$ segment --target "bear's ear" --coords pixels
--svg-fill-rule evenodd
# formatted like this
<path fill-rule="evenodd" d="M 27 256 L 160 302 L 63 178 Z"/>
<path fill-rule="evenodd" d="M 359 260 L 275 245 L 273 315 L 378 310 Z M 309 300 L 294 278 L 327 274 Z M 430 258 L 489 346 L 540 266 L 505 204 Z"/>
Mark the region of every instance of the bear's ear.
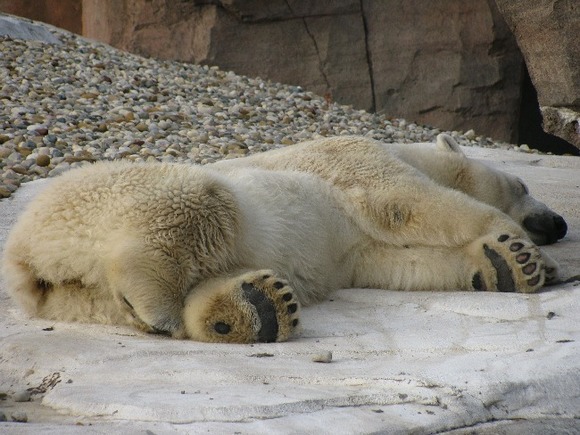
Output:
<path fill-rule="evenodd" d="M 464 155 L 464 154 L 459 145 L 450 135 L 444 134 L 442 133 L 437 136 L 437 149 L 442 151 L 453 152 L 458 153 Z"/>

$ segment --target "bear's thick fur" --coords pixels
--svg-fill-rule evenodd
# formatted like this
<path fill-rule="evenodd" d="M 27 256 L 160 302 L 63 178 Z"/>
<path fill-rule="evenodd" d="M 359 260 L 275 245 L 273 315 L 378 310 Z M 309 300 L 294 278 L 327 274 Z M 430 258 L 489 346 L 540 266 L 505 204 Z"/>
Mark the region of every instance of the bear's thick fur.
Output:
<path fill-rule="evenodd" d="M 285 341 L 298 326 L 299 305 L 315 302 L 337 288 L 372 287 L 396 290 L 474 290 L 534 292 L 557 276 L 557 266 L 529 238 L 539 243 L 554 242 L 566 234 L 565 220 L 529 196 L 523 181 L 467 158 L 450 136 L 440 135 L 436 148 L 416 145 L 387 145 L 357 136 L 321 139 L 242 159 L 224 161 L 202 167 L 163 164 L 99 163 L 66 173 L 53 181 L 28 207 L 13 229 L 6 244 L 3 271 L 9 292 L 29 313 L 52 320 L 130 324 L 147 331 L 167 333 L 175 337 L 218 342 Z"/>

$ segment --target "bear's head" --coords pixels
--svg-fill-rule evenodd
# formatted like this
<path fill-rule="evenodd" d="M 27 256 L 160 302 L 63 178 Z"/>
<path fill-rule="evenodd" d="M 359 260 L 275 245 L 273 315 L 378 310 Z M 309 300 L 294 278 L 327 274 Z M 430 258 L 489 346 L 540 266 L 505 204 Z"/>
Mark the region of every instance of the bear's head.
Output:
<path fill-rule="evenodd" d="M 478 200 L 493 206 L 499 209 L 508 215 L 525 229 L 531 240 L 538 245 L 552 244 L 563 238 L 567 232 L 567 224 L 563 217 L 551 210 L 548 206 L 532 197 L 526 184 L 519 177 L 492 168 L 481 162 L 467 158 L 457 143 L 450 136 L 442 134 L 437 139 L 437 146 L 439 150 L 455 153 L 462 156 L 462 170 L 463 174 L 461 186 L 456 187 Z"/>
<path fill-rule="evenodd" d="M 481 164 L 482 168 L 475 171 L 486 171 L 486 181 L 480 184 L 479 193 L 483 201 L 498 208 L 508 215 L 525 229 L 531 240 L 538 245 L 552 244 L 563 238 L 567 232 L 567 224 L 564 218 L 550 209 L 547 205 L 537 200 L 529 194 L 529 190 L 525 183 L 519 178 L 510 174 L 498 171 Z"/>

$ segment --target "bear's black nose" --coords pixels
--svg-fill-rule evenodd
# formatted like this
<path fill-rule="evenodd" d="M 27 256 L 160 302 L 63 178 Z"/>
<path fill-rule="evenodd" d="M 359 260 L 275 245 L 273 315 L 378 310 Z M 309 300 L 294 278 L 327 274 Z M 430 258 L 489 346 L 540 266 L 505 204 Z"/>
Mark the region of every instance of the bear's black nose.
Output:
<path fill-rule="evenodd" d="M 561 239 L 566 235 L 567 231 L 567 224 L 563 217 L 558 215 L 553 218 L 554 222 L 554 226 L 556 231 L 557 239 Z"/>
<path fill-rule="evenodd" d="M 557 214 L 552 212 L 544 214 L 531 215 L 525 218 L 522 223 L 524 228 L 528 231 L 533 242 L 540 245 L 552 244 L 563 238 L 567 232 L 567 224 L 563 217 Z"/>

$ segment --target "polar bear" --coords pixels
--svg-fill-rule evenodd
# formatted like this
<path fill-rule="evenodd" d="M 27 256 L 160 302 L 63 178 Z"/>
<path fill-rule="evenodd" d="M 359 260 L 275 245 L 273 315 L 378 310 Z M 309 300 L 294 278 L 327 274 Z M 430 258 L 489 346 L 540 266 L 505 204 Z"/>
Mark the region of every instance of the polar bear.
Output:
<path fill-rule="evenodd" d="M 27 312 L 46 319 L 133 325 L 143 330 L 202 341 L 250 343 L 288 340 L 298 328 L 300 305 L 314 303 L 338 288 L 374 287 L 395 290 L 447 290 L 533 292 L 557 278 L 557 265 L 533 243 L 553 242 L 566 234 L 565 220 L 531 197 L 522 181 L 467 158 L 451 136 L 439 135 L 436 148 L 416 145 L 388 145 L 361 137 L 324 138 L 241 159 L 224 161 L 204 166 L 103 162 L 62 174 L 35 198 L 19 219 L 7 240 L 2 269 L 9 292 Z"/>

